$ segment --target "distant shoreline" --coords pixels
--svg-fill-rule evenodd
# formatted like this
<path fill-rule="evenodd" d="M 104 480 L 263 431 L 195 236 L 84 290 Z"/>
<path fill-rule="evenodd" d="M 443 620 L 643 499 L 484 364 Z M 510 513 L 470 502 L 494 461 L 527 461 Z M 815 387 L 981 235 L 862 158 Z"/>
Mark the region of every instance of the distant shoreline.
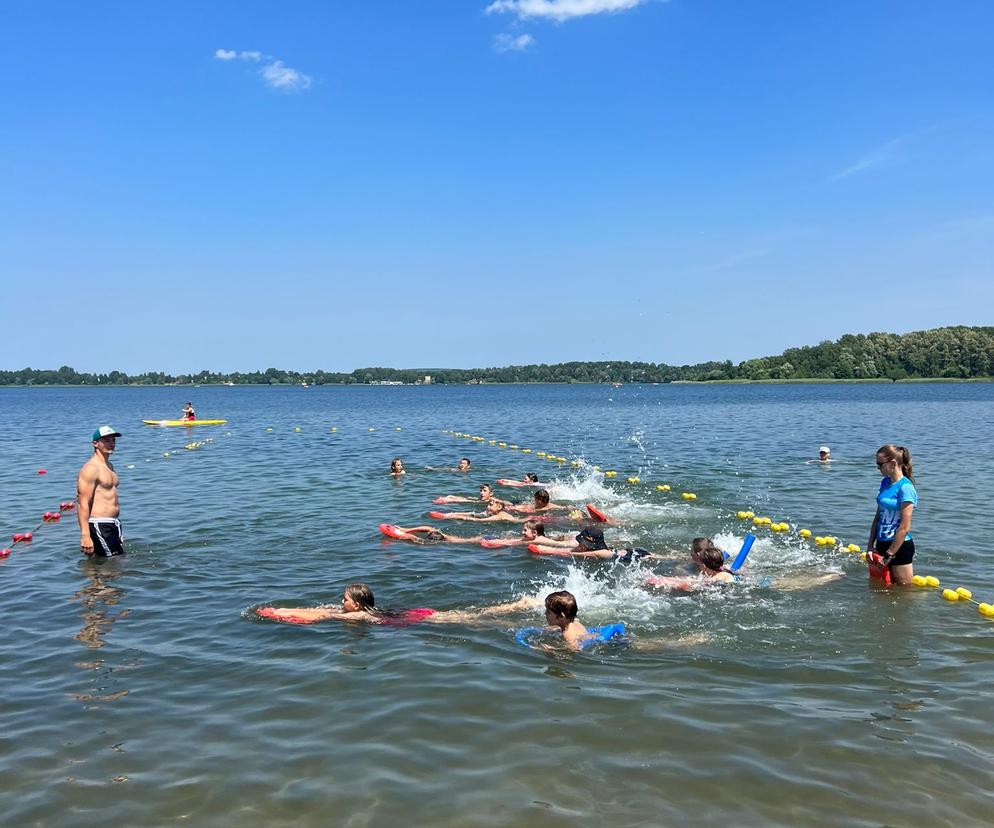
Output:
<path fill-rule="evenodd" d="M 675 380 L 668 382 L 646 383 L 632 382 L 622 383 L 616 387 L 665 385 L 698 386 L 721 385 L 795 385 L 850 384 L 855 385 L 874 384 L 989 383 L 994 381 L 994 377 L 958 378 L 941 377 L 927 378 L 876 378 L 845 379 L 827 378 L 690 380 Z M 171 384 L 142 383 L 138 384 L 59 384 L 48 383 L 44 384 L 0 384 L 0 388 L 43 389 L 77 388 L 82 389 L 128 388 L 175 389 L 217 388 L 300 388 L 299 383 L 238 383 L 230 386 L 225 383 Z M 613 385 L 607 382 L 548 382 L 465 382 L 420 384 L 412 383 L 391 384 L 385 385 L 377 383 L 317 383 L 310 387 L 385 387 L 389 388 L 498 386 L 585 385 Z"/>

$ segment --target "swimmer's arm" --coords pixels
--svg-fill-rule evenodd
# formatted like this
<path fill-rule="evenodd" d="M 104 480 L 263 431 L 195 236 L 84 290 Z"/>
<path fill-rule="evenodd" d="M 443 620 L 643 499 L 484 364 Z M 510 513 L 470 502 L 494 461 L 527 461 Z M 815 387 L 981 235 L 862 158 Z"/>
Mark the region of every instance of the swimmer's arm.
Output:
<path fill-rule="evenodd" d="M 456 495 L 446 495 L 436 498 L 433 502 L 438 504 L 449 503 L 474 503 L 483 502 L 478 498 L 474 498 Z"/>
<path fill-rule="evenodd" d="M 559 539 L 548 536 L 538 536 L 534 542 L 541 546 L 551 546 L 559 548 L 573 548 L 578 546 L 574 540 Z"/>
<path fill-rule="evenodd" d="M 474 544 L 478 543 L 484 539 L 484 536 L 480 535 L 472 537 L 461 537 L 443 533 L 443 538 L 446 542 L 455 543 L 459 543 Z"/>
<path fill-rule="evenodd" d="M 80 471 L 77 481 L 77 517 L 81 532 L 80 545 L 83 552 L 88 555 L 94 554 L 93 541 L 90 536 L 88 523 L 91 511 L 98 478 L 97 471 L 95 467 L 88 463 Z"/>
<path fill-rule="evenodd" d="M 465 610 L 437 611 L 422 620 L 431 623 L 462 623 L 467 624 L 480 623 L 491 617 L 515 612 L 524 609 L 532 608 L 541 604 L 541 599 L 525 596 L 515 602 L 508 603 L 486 607 L 476 610 Z"/>
<path fill-rule="evenodd" d="M 308 623 L 335 618 L 342 620 L 350 620 L 345 616 L 349 615 L 336 606 L 322 606 L 313 608 L 301 607 L 272 607 L 270 617 L 283 620 L 293 620 L 298 623 L 303 622 Z"/>

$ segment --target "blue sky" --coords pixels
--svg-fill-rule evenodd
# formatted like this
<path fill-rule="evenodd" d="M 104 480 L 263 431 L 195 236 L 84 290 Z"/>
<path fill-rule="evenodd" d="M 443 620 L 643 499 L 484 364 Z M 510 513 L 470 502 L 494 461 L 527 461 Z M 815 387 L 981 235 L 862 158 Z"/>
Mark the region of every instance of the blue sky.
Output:
<path fill-rule="evenodd" d="M 0 8 L 0 259 L 6 312 L 0 366 L 169 371 L 397 367 L 466 367 L 574 360 L 629 359 L 678 364 L 766 355 L 851 332 L 906 331 L 952 324 L 991 324 L 994 301 L 994 4 L 983 2 L 754 2 L 687 0 L 337 0 L 333 2 L 32 2 Z"/>

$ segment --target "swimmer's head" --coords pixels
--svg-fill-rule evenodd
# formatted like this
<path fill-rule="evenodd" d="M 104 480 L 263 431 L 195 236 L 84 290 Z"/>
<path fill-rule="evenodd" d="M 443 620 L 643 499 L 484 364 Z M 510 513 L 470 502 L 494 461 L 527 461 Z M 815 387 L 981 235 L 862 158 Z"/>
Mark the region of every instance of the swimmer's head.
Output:
<path fill-rule="evenodd" d="M 493 487 L 489 484 L 482 484 L 479 488 L 481 499 L 486 501 L 492 498 L 493 494 Z"/>
<path fill-rule="evenodd" d="M 524 540 L 532 541 L 540 537 L 545 537 L 545 526 L 540 520 L 528 519 L 522 526 L 522 536 Z"/>
<path fill-rule="evenodd" d="M 445 537 L 443 533 L 437 529 L 433 529 L 425 534 L 424 540 L 429 543 L 436 543 L 444 541 Z"/>
<path fill-rule="evenodd" d="M 721 549 L 715 546 L 711 538 L 699 537 L 693 540 L 692 545 L 691 557 L 694 562 L 707 569 L 716 572 L 721 570 L 724 565 L 724 555 Z"/>
<path fill-rule="evenodd" d="M 572 623 L 576 618 L 578 610 L 576 600 L 572 593 L 565 591 L 559 591 L 548 594 L 545 599 L 545 610 L 547 620 L 551 623 L 559 622 Z"/>
<path fill-rule="evenodd" d="M 818 451 L 819 455 L 819 459 L 825 460 L 830 458 L 830 447 L 822 445 Z"/>
<path fill-rule="evenodd" d="M 466 457 L 460 459 L 458 466 L 459 471 L 466 471 L 470 470 L 471 466 L 471 461 Z"/>
<path fill-rule="evenodd" d="M 545 489 L 538 489 L 534 495 L 534 502 L 536 507 L 543 508 L 549 505 L 550 501 L 550 497 L 549 492 Z"/>
<path fill-rule="evenodd" d="M 404 468 L 402 459 L 398 457 L 399 458 L 394 458 L 391 462 L 390 469 L 392 473 L 398 473 L 404 471 Z"/>
<path fill-rule="evenodd" d="M 486 511 L 490 514 L 497 514 L 504 510 L 506 504 L 501 500 L 497 498 L 492 498 L 487 502 Z"/>
<path fill-rule="evenodd" d="M 535 473 L 527 473 L 525 476 L 525 482 L 530 482 L 535 483 L 539 482 L 539 476 Z"/>
<path fill-rule="evenodd" d="M 344 593 L 342 603 L 343 610 L 347 612 L 363 611 L 370 612 L 375 610 L 375 601 L 373 593 L 370 587 L 363 583 L 353 583 L 346 587 Z"/>

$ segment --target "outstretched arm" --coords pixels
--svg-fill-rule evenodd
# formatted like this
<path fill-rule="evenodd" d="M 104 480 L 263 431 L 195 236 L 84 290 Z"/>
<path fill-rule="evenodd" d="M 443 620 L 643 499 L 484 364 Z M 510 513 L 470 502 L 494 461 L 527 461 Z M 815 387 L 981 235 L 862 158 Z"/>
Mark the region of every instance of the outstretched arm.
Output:
<path fill-rule="evenodd" d="M 525 609 L 529 609 L 542 605 L 542 600 L 531 596 L 525 596 L 513 602 L 485 607 L 478 610 L 467 610 L 437 611 L 423 620 L 435 623 L 478 623 L 493 617 L 511 613 Z"/>

